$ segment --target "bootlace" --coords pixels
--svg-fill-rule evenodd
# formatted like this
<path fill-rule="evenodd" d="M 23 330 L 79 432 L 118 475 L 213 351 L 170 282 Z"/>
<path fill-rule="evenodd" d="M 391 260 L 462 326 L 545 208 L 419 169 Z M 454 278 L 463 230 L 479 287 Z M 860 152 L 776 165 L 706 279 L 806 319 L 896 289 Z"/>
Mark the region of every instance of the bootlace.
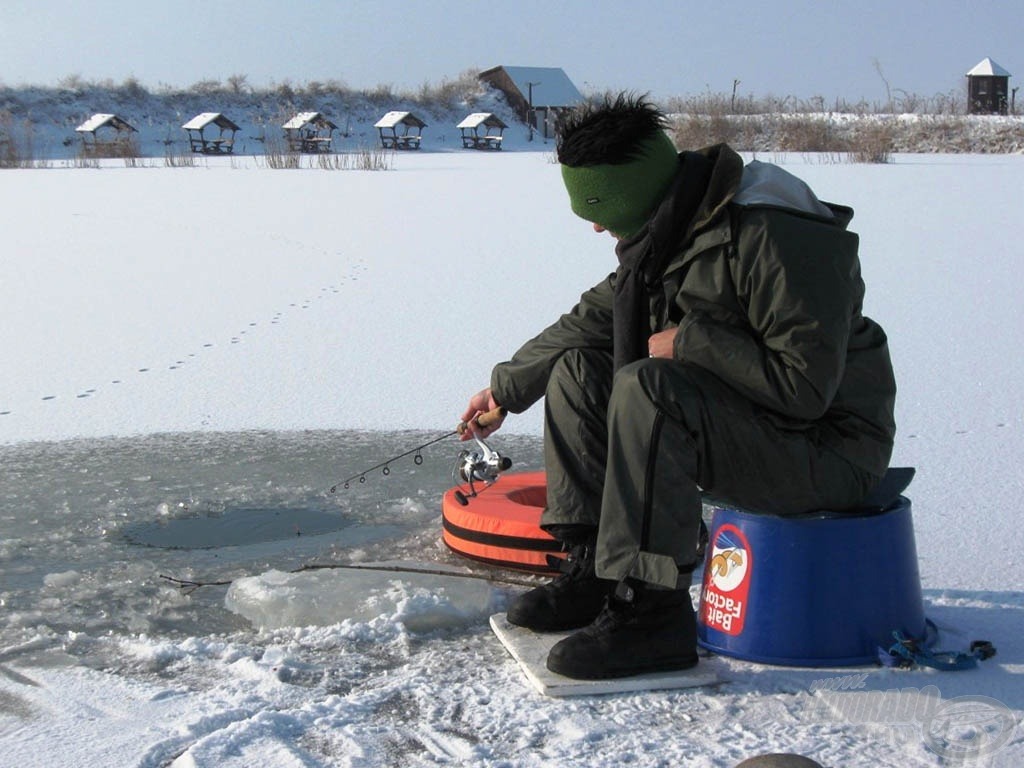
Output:
<path fill-rule="evenodd" d="M 577 581 L 595 577 L 593 551 L 591 545 L 583 543 L 575 545 L 571 548 L 566 558 L 552 558 L 557 560 L 556 565 L 561 574 L 549 585 L 554 589 L 564 588 Z"/>
<path fill-rule="evenodd" d="M 601 634 L 610 629 L 627 624 L 635 617 L 636 607 L 634 603 L 624 601 L 610 594 L 605 601 L 605 605 L 592 624 L 582 630 L 591 634 Z"/>

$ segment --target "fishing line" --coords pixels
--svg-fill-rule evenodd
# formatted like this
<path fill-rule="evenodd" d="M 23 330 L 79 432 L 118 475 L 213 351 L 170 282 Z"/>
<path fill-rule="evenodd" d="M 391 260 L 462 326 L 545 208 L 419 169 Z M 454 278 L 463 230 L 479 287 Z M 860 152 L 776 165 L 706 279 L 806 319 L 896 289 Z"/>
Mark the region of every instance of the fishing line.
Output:
<path fill-rule="evenodd" d="M 421 465 L 423 461 L 422 450 L 434 444 L 461 433 L 456 429 L 406 451 L 339 482 L 330 488 L 330 493 L 336 493 L 339 486 L 345 489 L 349 488 L 352 481 L 357 480 L 361 483 L 365 483 L 367 474 L 381 468 L 384 476 L 390 475 L 390 464 L 415 453 L 413 461 L 417 465 Z"/>
<path fill-rule="evenodd" d="M 385 476 L 390 475 L 390 464 L 411 455 L 416 465 L 421 465 L 423 461 L 421 450 L 454 436 L 461 436 L 473 426 L 485 428 L 503 419 L 508 410 L 500 406 L 491 411 L 479 414 L 469 422 L 460 422 L 455 429 L 379 463 L 334 484 L 330 489 L 331 494 L 336 493 L 339 487 L 349 490 L 351 482 L 356 481 L 365 483 L 367 474 L 380 469 Z M 455 468 L 459 475 L 470 484 L 470 496 L 476 496 L 473 480 L 483 481 L 488 484 L 496 478 L 498 472 L 503 471 L 511 466 L 511 461 L 490 450 L 475 434 L 474 438 L 482 450 L 483 454 L 472 454 L 464 450 L 458 459 L 463 465 L 470 463 L 469 467 Z"/>

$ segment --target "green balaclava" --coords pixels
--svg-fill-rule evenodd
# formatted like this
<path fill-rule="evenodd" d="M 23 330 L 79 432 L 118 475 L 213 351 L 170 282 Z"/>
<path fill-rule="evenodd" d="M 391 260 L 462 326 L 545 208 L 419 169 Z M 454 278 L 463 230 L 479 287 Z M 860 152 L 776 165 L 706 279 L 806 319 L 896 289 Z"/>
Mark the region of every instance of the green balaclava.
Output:
<path fill-rule="evenodd" d="M 622 238 L 629 238 L 641 229 L 666 193 L 678 168 L 678 154 L 672 142 L 664 131 L 660 131 L 639 144 L 637 156 L 623 163 L 574 166 L 561 165 L 562 177 L 570 198 L 572 210 L 583 219 L 593 222 Z"/>

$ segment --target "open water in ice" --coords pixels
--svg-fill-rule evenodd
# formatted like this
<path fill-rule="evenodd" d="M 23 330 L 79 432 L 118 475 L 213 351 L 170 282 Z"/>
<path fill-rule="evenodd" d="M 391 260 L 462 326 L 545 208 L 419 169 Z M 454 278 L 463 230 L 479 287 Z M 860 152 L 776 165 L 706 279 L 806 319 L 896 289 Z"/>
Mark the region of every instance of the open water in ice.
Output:
<path fill-rule="evenodd" d="M 438 433 L 414 432 L 382 433 L 325 431 L 170 434 L 0 446 L 0 651 L 45 637 L 143 634 L 176 638 L 246 630 L 247 621 L 224 607 L 224 588 L 208 588 L 186 595 L 160 575 L 211 581 L 231 580 L 273 569 L 288 571 L 308 563 L 410 560 L 468 566 L 441 544 L 440 499 L 452 484 L 451 470 L 462 445 L 454 437 L 424 449 L 420 465 L 410 456 L 392 463 L 386 476 L 378 469 L 332 494 L 330 488 L 341 480 L 437 437 Z M 490 445 L 515 461 L 514 471 L 541 467 L 540 438 L 496 435 Z"/>

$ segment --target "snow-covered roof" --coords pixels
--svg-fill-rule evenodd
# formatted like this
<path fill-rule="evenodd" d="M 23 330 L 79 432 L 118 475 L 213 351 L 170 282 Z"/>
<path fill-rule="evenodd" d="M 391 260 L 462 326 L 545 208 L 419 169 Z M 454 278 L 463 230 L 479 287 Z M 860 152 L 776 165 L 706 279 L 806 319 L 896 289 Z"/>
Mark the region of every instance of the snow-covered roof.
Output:
<path fill-rule="evenodd" d="M 988 76 L 1011 77 L 1010 73 L 990 58 L 988 56 L 966 73 L 969 76 Z"/>
<path fill-rule="evenodd" d="M 200 130 L 212 123 L 222 129 L 239 130 L 239 126 L 221 113 L 201 113 L 193 118 L 181 127 L 187 130 Z"/>
<path fill-rule="evenodd" d="M 303 112 L 297 114 L 284 124 L 282 128 L 289 129 L 297 129 L 311 123 L 328 127 L 333 129 L 338 127 L 334 123 L 322 116 L 321 112 Z"/>
<path fill-rule="evenodd" d="M 400 124 L 410 125 L 421 128 L 426 127 L 426 123 L 412 113 L 407 111 L 389 111 L 373 126 L 379 128 L 392 128 Z"/>
<path fill-rule="evenodd" d="M 109 125 L 118 131 L 126 130 L 137 131 L 134 127 L 116 115 L 105 113 L 97 113 L 81 124 L 75 130 L 79 132 L 93 132 L 106 125 Z"/>
<path fill-rule="evenodd" d="M 504 128 L 508 126 L 502 120 L 492 113 L 472 113 L 462 120 L 456 127 L 460 128 L 476 128 L 482 125 Z"/>
<path fill-rule="evenodd" d="M 574 106 L 582 102 L 584 98 L 563 70 L 559 68 L 554 68 L 519 66 L 500 66 L 481 73 L 480 77 L 486 79 L 489 74 L 502 69 L 512 81 L 524 100 L 531 100 L 534 107 L 563 107 Z"/>

